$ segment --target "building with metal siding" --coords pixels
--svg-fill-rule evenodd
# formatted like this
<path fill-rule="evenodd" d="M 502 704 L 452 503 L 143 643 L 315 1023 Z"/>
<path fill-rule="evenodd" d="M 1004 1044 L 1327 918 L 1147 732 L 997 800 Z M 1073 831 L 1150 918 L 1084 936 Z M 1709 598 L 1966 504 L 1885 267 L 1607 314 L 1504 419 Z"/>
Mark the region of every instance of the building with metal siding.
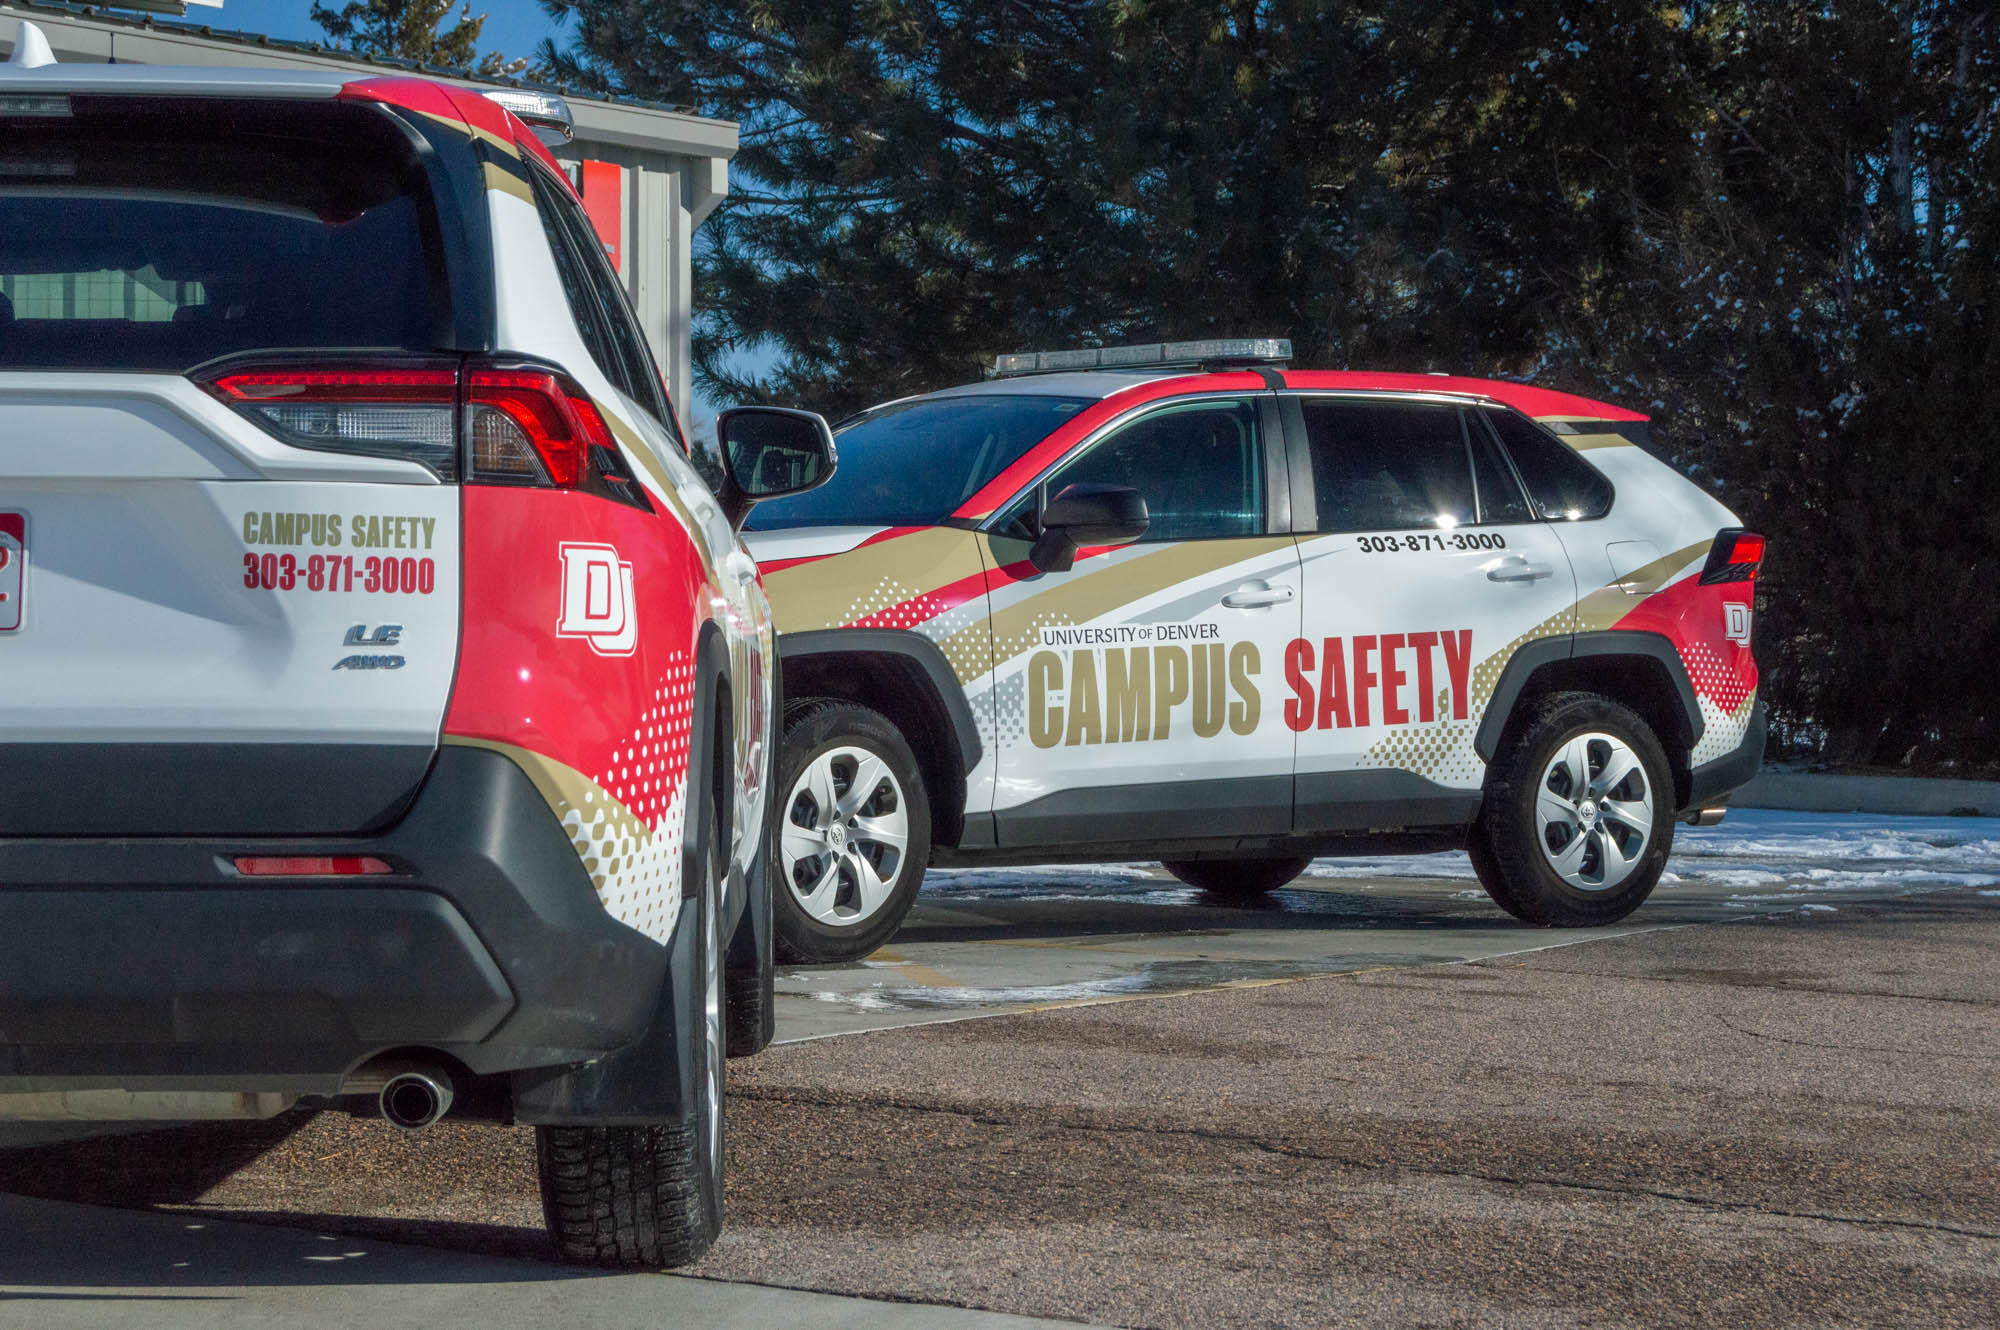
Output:
<path fill-rule="evenodd" d="M 633 100 L 605 100 L 564 93 L 575 118 L 575 140 L 553 150 L 570 167 L 666 374 L 674 402 L 685 418 L 691 399 L 692 242 L 695 230 L 726 194 L 739 133 L 736 124 L 695 115 L 684 109 Z M 32 21 L 44 32 L 58 61 L 340 70 L 361 74 L 410 73 L 475 87 L 523 86 L 505 79 L 488 79 L 193 23 L 137 11 L 182 11 L 179 0 L 154 0 L 115 8 L 39 0 L 0 0 L 0 60 L 11 54 L 19 19 Z M 32 291 L 6 293 L 14 300 L 138 302 L 171 318 L 171 297 L 147 287 L 99 289 L 58 277 Z"/>

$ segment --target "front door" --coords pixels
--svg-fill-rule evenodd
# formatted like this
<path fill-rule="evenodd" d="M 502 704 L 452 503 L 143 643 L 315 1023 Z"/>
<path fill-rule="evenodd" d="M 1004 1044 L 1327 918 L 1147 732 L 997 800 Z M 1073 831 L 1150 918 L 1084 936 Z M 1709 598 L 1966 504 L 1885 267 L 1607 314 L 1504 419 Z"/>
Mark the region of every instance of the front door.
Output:
<path fill-rule="evenodd" d="M 1272 393 L 1175 399 L 1138 408 L 1092 437 L 994 518 L 985 544 L 992 603 L 999 766 L 994 806 L 1000 848 L 1049 847 L 1284 833 L 1290 821 L 1293 736 L 1276 710 L 1283 653 L 1300 629 L 1301 587 L 1296 543 L 1286 529 L 1287 471 Z M 1130 486 L 1146 497 L 1151 521 L 1143 538 L 1128 547 L 1083 551 L 1070 571 L 1038 574 L 1027 562 L 1041 503 L 1075 482 Z"/>
<path fill-rule="evenodd" d="M 1308 448 L 1313 496 L 1302 504 L 1300 547 L 1306 595 L 1303 633 L 1285 656 L 1284 722 L 1298 734 L 1296 830 L 1307 833 L 1455 824 L 1476 813 L 1485 767 L 1472 744 L 1484 707 L 1507 660 L 1525 640 L 1574 632 L 1575 581 L 1560 539 L 1535 517 L 1511 469 L 1471 409 L 1452 401 L 1297 394 L 1285 397 L 1287 424 Z"/>

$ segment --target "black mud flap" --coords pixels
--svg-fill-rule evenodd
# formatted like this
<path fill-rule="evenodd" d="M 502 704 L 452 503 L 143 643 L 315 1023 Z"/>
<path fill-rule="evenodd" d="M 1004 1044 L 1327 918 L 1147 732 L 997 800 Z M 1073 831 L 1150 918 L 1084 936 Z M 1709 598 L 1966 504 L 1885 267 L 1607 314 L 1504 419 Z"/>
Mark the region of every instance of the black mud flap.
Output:
<path fill-rule="evenodd" d="M 635 1041 L 609 1055 L 581 1065 L 516 1073 L 512 1079 L 513 1120 L 520 1125 L 646 1125 L 680 1120 L 692 1114 L 700 1092 L 694 1081 L 704 1022 L 698 910 L 686 909 L 685 903 L 670 942 L 668 971 L 651 1022 Z M 703 797 L 688 810 L 690 832 L 684 836 L 683 885 L 700 882 L 715 822 L 708 785 L 712 762 L 714 700 L 724 652 L 714 637 L 705 637 L 699 650 L 688 763 L 688 782 L 702 781 Z"/>

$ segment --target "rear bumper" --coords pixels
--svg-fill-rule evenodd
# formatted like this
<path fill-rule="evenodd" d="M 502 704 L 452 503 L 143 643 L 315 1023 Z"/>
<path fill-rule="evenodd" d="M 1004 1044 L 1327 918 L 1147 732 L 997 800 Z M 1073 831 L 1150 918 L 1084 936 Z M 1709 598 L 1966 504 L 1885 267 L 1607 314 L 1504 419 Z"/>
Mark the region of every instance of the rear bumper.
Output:
<path fill-rule="evenodd" d="M 1768 725 L 1766 706 L 1758 702 L 1742 742 L 1730 754 L 1692 769 L 1689 803 L 1684 812 L 1692 812 L 1721 803 L 1756 776 L 1761 767 L 1766 746 Z"/>
<path fill-rule="evenodd" d="M 447 746 L 406 818 L 378 836 L 307 839 L 0 839 L 0 1092 L 108 1087 L 335 1094 L 348 1071 L 382 1052 L 416 1047 L 445 1054 L 478 1075 L 584 1063 L 635 1041 L 656 1015 L 670 951 L 608 916 L 559 823 L 523 772 L 501 754 Z M 276 881 L 237 877 L 226 863 L 242 855 L 373 855 L 396 868 L 391 876 Z"/>

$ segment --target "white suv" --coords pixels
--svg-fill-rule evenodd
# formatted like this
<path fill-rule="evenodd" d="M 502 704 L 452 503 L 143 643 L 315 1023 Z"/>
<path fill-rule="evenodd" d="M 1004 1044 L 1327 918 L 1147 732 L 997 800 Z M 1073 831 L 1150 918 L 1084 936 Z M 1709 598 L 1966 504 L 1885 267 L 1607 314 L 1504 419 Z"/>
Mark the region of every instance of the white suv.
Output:
<path fill-rule="evenodd" d="M 18 58 L 0 72 L 0 990 L 0 1118 L 253 1118 L 321 1099 L 422 1127 L 445 1113 L 537 1125 L 547 1219 L 570 1257 L 616 1264 L 677 1264 L 701 1253 L 721 1223 L 722 1053 L 751 1053 L 770 1039 L 770 921 L 764 854 L 774 671 L 769 607 L 734 529 L 756 498 L 806 488 L 831 471 L 831 442 L 816 416 L 748 411 L 724 422 L 737 465 L 716 494 L 697 478 L 644 339 L 565 174 L 527 123 L 472 91 L 409 78 L 41 64 Z"/>
<path fill-rule="evenodd" d="M 1316 855 L 1468 848 L 1493 900 L 1522 919 L 1559 926 L 1611 922 L 1639 907 L 1658 880 L 1677 818 L 1706 816 L 1754 773 L 1764 744 L 1750 626 L 1763 538 L 1647 450 L 1646 417 L 1619 407 L 1528 385 L 1417 374 L 1290 371 L 1281 339 L 1003 356 L 992 381 L 887 403 L 841 426 L 842 470 L 829 487 L 758 509 L 749 526 L 778 618 L 787 685 L 777 908 L 779 952 L 796 961 L 852 959 L 884 941 L 910 906 L 926 865 L 1149 859 L 1222 898 L 1286 884 Z"/>

